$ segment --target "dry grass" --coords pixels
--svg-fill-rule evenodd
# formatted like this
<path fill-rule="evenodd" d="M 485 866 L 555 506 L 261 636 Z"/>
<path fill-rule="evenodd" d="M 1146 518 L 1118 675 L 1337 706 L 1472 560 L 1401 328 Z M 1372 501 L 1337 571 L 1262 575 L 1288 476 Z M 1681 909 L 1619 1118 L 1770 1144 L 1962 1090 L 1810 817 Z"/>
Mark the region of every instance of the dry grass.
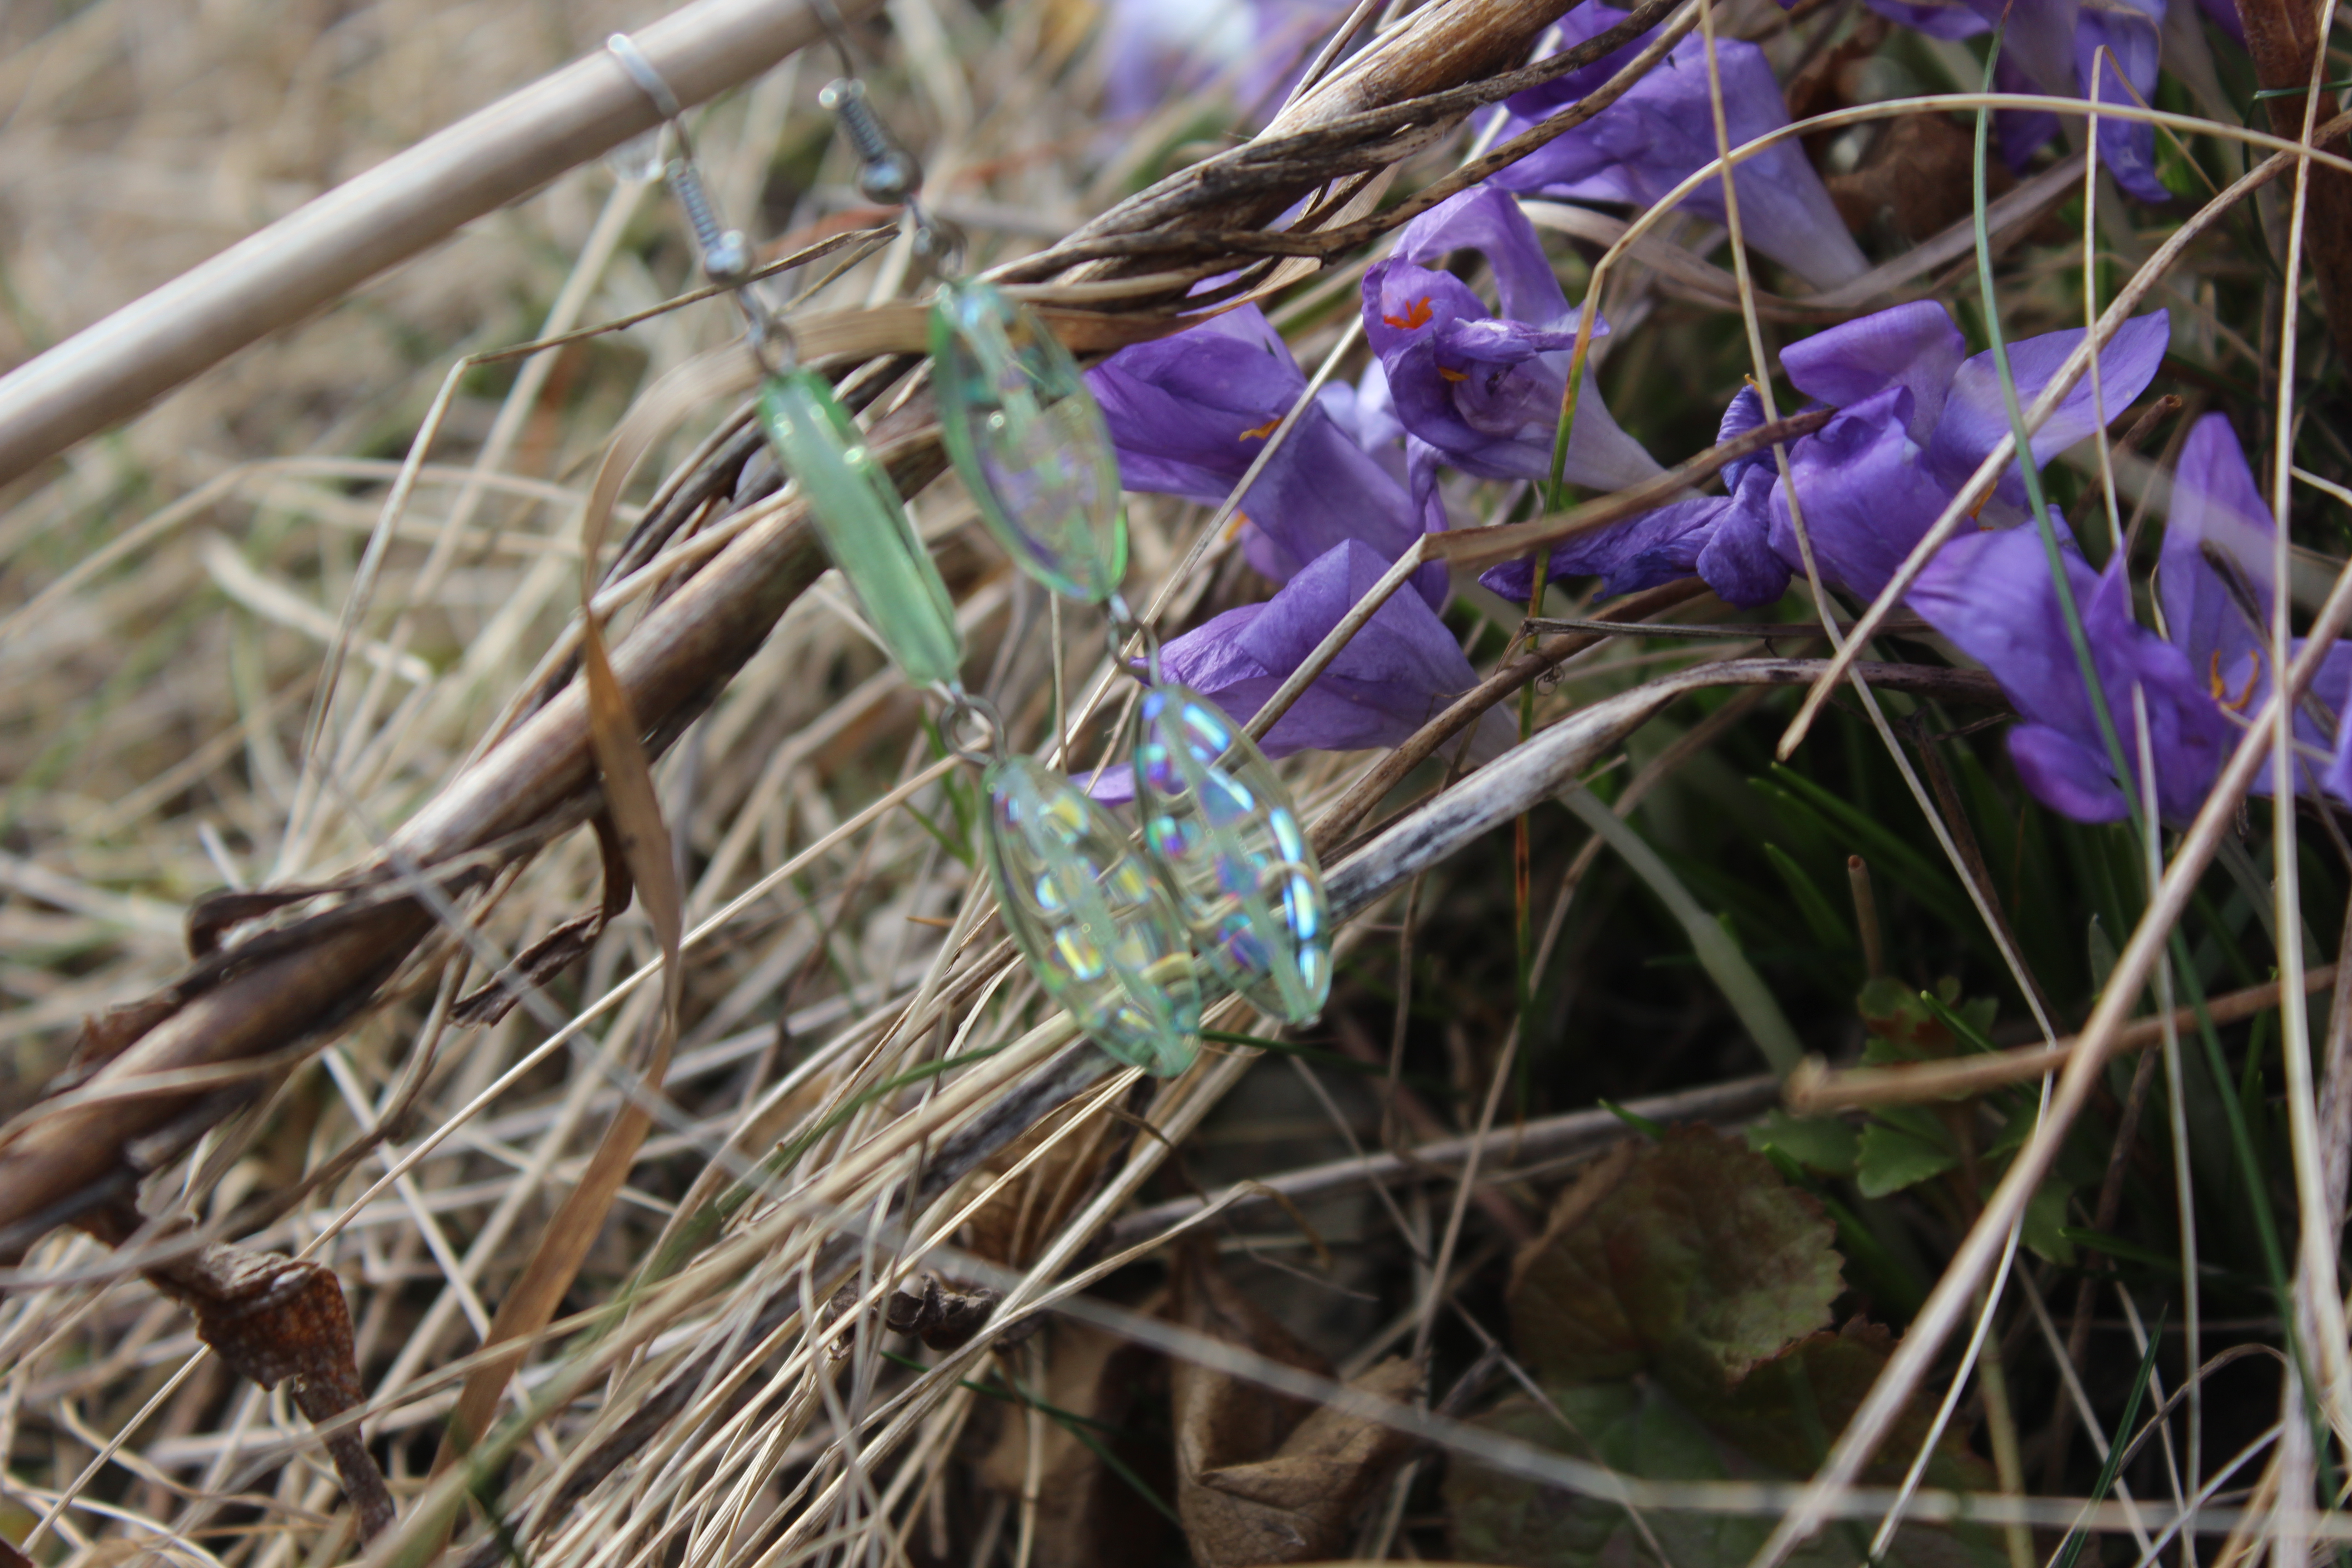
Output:
<path fill-rule="evenodd" d="M 1156 1290 L 1172 1235 L 1216 1237 L 1252 1296 L 1347 1378 L 1413 1349 L 1429 1397 L 1379 1413 L 1430 1444 L 1356 1527 L 1366 1555 L 1433 1552 L 1439 1450 L 1486 1441 L 1456 1419 L 1508 1374 L 1498 1302 L 1508 1259 L 1608 1125 L 1593 1100 L 1654 1095 L 1655 1116 L 1755 1114 L 1750 1019 L 1643 960 L 1688 942 L 1553 813 L 1518 868 L 1500 840 L 1411 879 L 1358 870 L 1368 900 L 1341 938 L 1349 972 L 1315 1048 L 1412 1070 L 1410 1090 L 1216 1041 L 1192 1074 L 1157 1085 L 1079 1049 L 1003 944 L 951 827 L 972 799 L 832 577 L 803 592 L 654 771 L 685 886 L 680 1029 L 651 1131 L 474 1458 L 435 1475 L 435 1449 L 493 1318 L 589 1168 L 660 1003 L 654 929 L 633 910 L 538 1001 L 486 1026 L 453 1021 L 452 1005 L 505 959 L 599 902 L 604 868 L 593 834 L 571 831 L 460 899 L 476 936 L 426 940 L 365 1012 L 236 1089 L 145 1184 L 144 1208 L 212 1225 L 299 1193 L 241 1243 L 331 1265 L 351 1303 L 366 1435 L 403 1513 L 373 1561 L 425 1562 L 456 1530 L 461 1552 L 554 1563 L 1049 1561 L 1072 1429 L 978 1391 L 1062 1389 L 1115 1339 L 1349 1409 L 1328 1379 L 1166 1322 Z M 385 506 L 425 413 L 460 357 L 646 310 L 688 288 L 688 251 L 664 196 L 587 166 L 243 354 L 0 499 L 0 1123 L 28 1114 L 89 1015 L 158 989 L 184 967 L 183 910 L 208 889 L 323 881 L 369 859 L 500 731 L 579 615 L 581 507 L 614 426 L 662 374 L 727 342 L 732 317 L 712 302 L 463 377 L 404 506 Z M 282 8 L 97 2 L 0 10 L 0 363 L 16 363 L 430 132 L 646 18 L 633 7 L 383 4 Z M 205 1352 L 185 1313 L 90 1236 L 58 1230 L 27 1252 L 0 1304 L 0 1539 L 77 1566 L 148 1556 L 251 1568 L 334 1563 L 361 1550 L 310 1422 Z M 906 0 L 865 31 L 893 120 L 986 264 L 1038 252 L 1231 126 L 1190 100 L 1117 133 L 1095 124 L 1091 17 L 1070 0 Z M 1624 753 L 1685 878 L 1727 908 L 1738 871 L 1706 872 L 1794 702 L 1721 720 L 1628 690 L 1716 650 L 1602 637 L 1529 689 L 1528 721 L 1591 731 L 1532 799 Z M 1699 447 L 1782 300 L 1681 250 L 1714 238 L 1671 216 L 1559 254 L 1616 328 L 1599 361 L 1619 419 L 1669 460 Z M 1092 616 L 1060 613 L 1009 570 L 951 478 L 916 497 L 983 674 L 1018 742 L 1091 760 L 1118 695 Z M 1998 1390 L 2061 1382 L 2011 1280 L 2029 1174 L 1935 1222 L 1926 1302 L 1876 1304 L 1914 1325 L 1876 1414 L 1890 1422 L 1982 1321 L 1992 1375 L 1963 1420 L 1995 1449 L 2046 1419 Z M 718 200 L 780 255 L 866 222 L 814 96 L 829 61 L 793 59 L 697 121 Z M 2204 379 L 2281 423 L 2275 287 L 2211 240 L 2152 294 L 2189 315 Z M 1134 496 L 1131 596 L 1171 632 L 1265 595 L 1211 509 Z M 2095 236 L 2018 226 L 2001 242 L 2010 337 L 2078 323 L 2085 243 L 2108 251 L 2107 300 L 2182 217 L 2126 207 Z M 1984 906 L 1947 815 L 1857 682 L 1813 739 Z M 2345 1093 L 2345 1036 L 2288 1017 L 2292 1051 L 2326 1034 L 2325 1083 L 2288 1072 L 2273 1175 L 2308 1198 L 2344 1175 L 2317 1116 Z M 1820 1488 L 1678 1485 L 1633 1502 L 1885 1518 L 1850 1436 Z M 2346 1533 L 2309 1503 L 2326 1456 L 2293 1419 L 2241 1522 L 2263 1542 Z M 2137 939 L 2055 1100 L 2079 1110 L 2204 860 Z M 1268 303 L 1305 367 L 1360 368 L 1352 277 Z M 1000 1297 L 989 1333 L 923 1345 L 885 1329 L 893 1292 L 929 1278 Z M 2348 1411 L 2329 1228 L 2295 1290 L 2326 1415 Z M 909 289 L 902 248 L 791 274 L 811 310 L 855 310 Z M 1849 1046 L 1851 990 L 1772 973 L 1814 1049 Z M 1381 758 L 1304 755 L 1284 772 L 1310 819 L 1343 800 Z M 1971 930 L 1937 949 L 1979 989 L 2005 988 L 2021 955 Z M 2070 1479 L 1981 1517 L 2063 1531 L 2089 1487 Z M 1794 64 L 1807 39 L 1751 3 L 1714 19 Z M 705 407 L 660 447 L 648 476 L 690 462 L 728 410 Z M 1442 1166 L 1392 1156 L 1371 1180 L 1329 1173 L 1331 1161 L 1450 1140 Z M 1407 160 L 1395 189 L 1425 186 L 1471 151 L 1461 132 Z M 1522 1014 L 1510 954 L 1562 977 Z M 1503 605 L 1456 618 L 1487 666 Z M 2273 151 L 2203 101 L 2213 143 Z M 390 528 L 381 574 L 354 600 L 370 536 Z M 2112 1414 L 2119 1384 L 2111 1354 L 2084 1368 Z M 2011 1169 L 2059 1157 L 2063 1113 Z M 320 688 L 347 610 L 352 634 L 330 701 Z M 2189 837 L 2210 856 L 2242 792 Z M 1227 1004 L 1211 1027 L 1262 1035 L 1266 1022 Z M 1616 1483 L 1562 1459 L 1546 1476 L 1590 1489 Z"/>

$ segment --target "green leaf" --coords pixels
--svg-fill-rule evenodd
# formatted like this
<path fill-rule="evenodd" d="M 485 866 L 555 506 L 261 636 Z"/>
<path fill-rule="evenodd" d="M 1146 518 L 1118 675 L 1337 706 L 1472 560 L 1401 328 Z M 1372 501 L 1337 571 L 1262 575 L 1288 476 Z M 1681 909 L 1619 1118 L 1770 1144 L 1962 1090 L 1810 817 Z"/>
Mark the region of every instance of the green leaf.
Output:
<path fill-rule="evenodd" d="M 1915 1108 L 1895 1108 L 1879 1112 L 1863 1130 L 1859 1141 L 1856 1181 L 1864 1197 L 1880 1197 L 1921 1183 L 1955 1167 L 1959 1159 L 1942 1126 L 1931 1114 Z"/>
<path fill-rule="evenodd" d="M 1507 1293 L 1516 1344 L 1525 1361 L 1549 1384 L 1591 1384 L 1657 1370 L 1701 1387 L 1727 1384 L 1789 1342 L 1822 1326 L 1843 1285 L 1832 1224 L 1815 1200 L 1788 1184 L 1768 1158 L 1709 1130 L 1676 1127 L 1655 1145 L 1624 1145 L 1563 1195 L 1545 1233 L 1520 1253 Z"/>
<path fill-rule="evenodd" d="M 1857 1168 L 1859 1134 L 1853 1126 L 1833 1117 L 1794 1118 L 1776 1108 L 1747 1131 L 1747 1138 L 1753 1148 L 1780 1151 L 1807 1168 L 1831 1175 L 1853 1177 Z"/>

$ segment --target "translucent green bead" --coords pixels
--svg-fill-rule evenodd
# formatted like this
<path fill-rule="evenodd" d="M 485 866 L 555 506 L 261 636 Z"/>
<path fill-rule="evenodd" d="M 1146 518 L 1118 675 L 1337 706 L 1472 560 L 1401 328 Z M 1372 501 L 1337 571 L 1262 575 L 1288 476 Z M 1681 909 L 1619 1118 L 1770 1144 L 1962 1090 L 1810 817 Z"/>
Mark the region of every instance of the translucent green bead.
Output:
<path fill-rule="evenodd" d="M 758 404 L 763 430 L 782 466 L 801 486 L 828 554 L 848 582 L 874 629 L 910 681 L 919 686 L 957 679 L 965 652 L 948 591 L 882 466 L 870 453 L 861 433 L 820 376 L 805 370 L 768 377 Z"/>
<path fill-rule="evenodd" d="M 1015 563 L 1061 594 L 1090 602 L 1107 602 L 1124 576 L 1128 551 L 1118 468 L 1103 417 L 1073 358 L 1034 312 L 983 281 L 943 282 L 929 316 L 935 384 L 945 445 L 988 527 Z"/>
<path fill-rule="evenodd" d="M 1110 1055 L 1161 1077 L 1188 1068 L 1197 1055 L 1201 994 L 1183 925 L 1166 891 L 1155 880 L 1115 819 L 1066 779 L 1023 755 L 992 762 L 982 778 L 990 801 L 984 831 L 996 889 L 1007 928 L 1048 991 Z"/>
<path fill-rule="evenodd" d="M 1318 861 L 1286 792 L 1259 748 L 1207 699 L 1178 683 L 1150 687 L 1141 700 L 1133 766 L 1145 846 L 1176 895 L 1201 955 L 1223 983 L 1269 1015 L 1305 1024 L 1319 1015 L 1331 985 L 1328 905 Z"/>

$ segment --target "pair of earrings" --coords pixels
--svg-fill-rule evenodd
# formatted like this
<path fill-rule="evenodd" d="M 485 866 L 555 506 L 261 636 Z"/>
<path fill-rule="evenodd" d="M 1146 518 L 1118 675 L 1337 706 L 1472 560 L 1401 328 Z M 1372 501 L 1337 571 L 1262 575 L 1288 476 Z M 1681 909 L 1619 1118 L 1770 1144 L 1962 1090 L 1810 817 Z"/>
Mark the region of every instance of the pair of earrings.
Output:
<path fill-rule="evenodd" d="M 1005 926 L 1047 991 L 1108 1054 L 1161 1077 L 1183 1071 L 1198 1055 L 1202 967 L 1266 1014 L 1301 1024 L 1318 1016 L 1331 983 L 1328 902 L 1317 860 L 1286 794 L 1257 746 L 1210 700 L 1162 673 L 1156 643 L 1118 594 L 1129 554 L 1118 472 L 1104 420 L 1071 355 L 1033 311 L 982 279 L 941 275 L 927 322 L 934 387 L 946 448 L 990 532 L 1017 566 L 1060 595 L 1106 611 L 1114 653 L 1139 640 L 1145 660 L 1129 755 L 1141 831 L 1140 854 L 1115 817 L 1067 777 L 1003 745 L 1002 722 L 961 684 L 964 648 L 949 593 L 888 478 L 824 376 L 789 363 L 768 371 L 757 405 L 762 430 L 782 469 L 801 486 L 820 537 L 883 644 L 910 680 L 944 695 L 941 731 L 958 754 L 981 766 L 988 865 Z M 844 76 L 821 94 L 860 160 L 859 188 L 870 200 L 904 204 L 934 265 L 948 247 L 916 201 L 921 172 L 881 126 L 856 77 Z M 686 142 L 667 173 L 692 223 L 707 274 L 734 284 L 757 343 L 776 341 L 762 307 L 740 287 L 750 263 L 740 235 L 717 226 Z M 671 120 L 676 100 L 624 35 L 611 50 Z"/>

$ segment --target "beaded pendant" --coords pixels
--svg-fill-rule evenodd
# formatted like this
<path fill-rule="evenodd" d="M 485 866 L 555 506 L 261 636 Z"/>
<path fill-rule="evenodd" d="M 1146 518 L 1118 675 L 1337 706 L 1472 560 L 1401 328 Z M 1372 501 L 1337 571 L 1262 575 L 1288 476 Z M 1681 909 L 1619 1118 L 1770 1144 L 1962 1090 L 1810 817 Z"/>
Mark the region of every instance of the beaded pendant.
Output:
<path fill-rule="evenodd" d="M 794 369 L 767 377 L 758 403 L 763 430 L 782 466 L 801 485 L 825 550 L 850 585 L 876 634 L 910 679 L 919 685 L 956 682 L 965 651 L 950 598 L 883 466 L 874 459 L 860 431 L 821 375 Z"/>
<path fill-rule="evenodd" d="M 1161 1077 L 1181 1072 L 1197 1055 L 1201 997 L 1184 926 L 1172 902 L 1114 818 L 1067 780 L 1028 757 L 1014 755 L 992 761 L 982 778 L 990 801 L 984 834 L 1003 920 L 1048 994 L 1070 1012 L 1091 1038 L 1112 1056 Z"/>
<path fill-rule="evenodd" d="M 982 280 L 943 280 L 929 316 L 934 381 L 945 445 L 990 531 L 1016 564 L 1065 596 L 1099 604 L 1115 595 L 1128 563 L 1118 469 L 1103 417 L 1070 354 L 1033 311 Z"/>
<path fill-rule="evenodd" d="M 1222 981 L 1268 1015 L 1303 1025 L 1319 1016 L 1331 983 L 1328 900 L 1318 863 L 1286 795 L 1258 747 L 1210 700 L 1181 684 L 1164 681 L 1149 689 L 1141 700 L 1133 763 L 1143 843 L 1175 895 L 1201 956 Z"/>

